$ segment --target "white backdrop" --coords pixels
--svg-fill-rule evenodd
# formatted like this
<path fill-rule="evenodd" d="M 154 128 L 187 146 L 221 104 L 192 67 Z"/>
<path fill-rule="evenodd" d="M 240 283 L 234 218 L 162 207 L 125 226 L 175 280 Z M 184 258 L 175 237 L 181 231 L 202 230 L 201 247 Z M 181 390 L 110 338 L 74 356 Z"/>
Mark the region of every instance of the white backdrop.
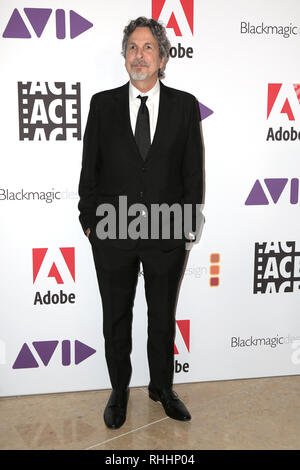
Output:
<path fill-rule="evenodd" d="M 299 305 L 300 257 L 298 184 L 299 172 L 300 115 L 299 70 L 300 8 L 299 0 L 226 0 L 116 0 L 109 2 L 103 0 L 15 1 L 2 0 L 1 5 L 1 119 L 0 207 L 2 220 L 0 235 L 1 265 L 0 396 L 110 388 L 104 355 L 101 305 L 89 241 L 84 236 L 78 221 L 78 184 L 81 165 L 82 138 L 92 93 L 125 84 L 128 78 L 120 52 L 123 28 L 132 19 L 141 15 L 158 18 L 166 24 L 173 51 L 166 72 L 165 84 L 194 94 L 200 103 L 211 110 L 202 122 L 205 150 L 206 179 L 205 224 L 201 240 L 191 251 L 182 284 L 177 309 L 177 331 L 175 345 L 175 383 L 296 374 L 300 371 L 300 336 Z M 147 385 L 149 378 L 146 351 L 146 306 L 142 272 L 138 284 L 134 312 L 131 386 Z M 272 140 L 269 136 L 278 136 L 281 128 L 282 140 Z"/>

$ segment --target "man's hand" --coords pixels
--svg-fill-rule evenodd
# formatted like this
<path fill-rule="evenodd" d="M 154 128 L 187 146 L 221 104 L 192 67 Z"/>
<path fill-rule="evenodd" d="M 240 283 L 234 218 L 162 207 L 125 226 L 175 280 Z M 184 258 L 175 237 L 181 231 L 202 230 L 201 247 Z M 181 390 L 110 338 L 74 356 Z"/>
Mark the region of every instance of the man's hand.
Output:
<path fill-rule="evenodd" d="M 86 236 L 89 238 L 90 233 L 91 231 L 89 227 L 85 232 Z"/>

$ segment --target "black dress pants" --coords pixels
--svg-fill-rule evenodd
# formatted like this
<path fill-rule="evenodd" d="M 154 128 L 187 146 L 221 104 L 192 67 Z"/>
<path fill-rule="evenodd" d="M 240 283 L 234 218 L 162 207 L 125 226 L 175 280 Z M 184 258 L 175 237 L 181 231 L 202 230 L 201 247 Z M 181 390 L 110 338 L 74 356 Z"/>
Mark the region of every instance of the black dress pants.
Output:
<path fill-rule="evenodd" d="M 145 292 L 148 309 L 148 332 L 147 351 L 151 385 L 158 389 L 171 387 L 173 382 L 174 360 L 175 313 L 178 291 L 186 257 L 185 243 L 169 251 L 162 251 L 147 240 L 139 240 L 136 248 L 128 250 L 112 247 L 98 240 L 94 233 L 91 242 L 103 310 L 103 331 L 105 342 L 105 353 L 112 389 L 121 390 L 129 386 L 132 368 L 130 358 L 132 346 L 132 330 L 133 308 L 139 271 L 141 262 L 144 276 Z"/>

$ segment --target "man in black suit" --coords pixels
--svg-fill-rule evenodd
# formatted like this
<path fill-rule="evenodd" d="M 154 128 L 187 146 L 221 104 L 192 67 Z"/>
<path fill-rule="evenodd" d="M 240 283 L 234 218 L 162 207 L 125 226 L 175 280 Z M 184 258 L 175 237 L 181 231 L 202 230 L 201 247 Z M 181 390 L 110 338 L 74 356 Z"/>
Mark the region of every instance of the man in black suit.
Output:
<path fill-rule="evenodd" d="M 151 399 L 161 402 L 167 415 L 174 419 L 187 421 L 192 418 L 185 406 L 172 389 L 174 366 L 175 311 L 177 293 L 186 258 L 186 243 L 195 239 L 199 230 L 197 212 L 203 199 L 203 180 L 202 145 L 200 134 L 198 102 L 193 95 L 164 86 L 161 81 L 169 55 L 170 44 L 166 36 L 165 28 L 155 20 L 142 17 L 130 22 L 124 30 L 123 53 L 130 81 L 121 87 L 95 94 L 92 98 L 84 138 L 82 166 L 79 187 L 79 206 L 81 226 L 91 243 L 103 308 L 103 330 L 105 341 L 105 354 L 112 387 L 112 392 L 104 412 L 104 421 L 109 428 L 117 429 L 125 422 L 131 372 L 130 356 L 132 341 L 131 335 L 132 313 L 140 263 L 143 267 L 146 297 L 148 308 L 148 335 L 147 350 L 150 374 L 149 395 Z M 151 232 L 150 227 L 157 229 L 151 209 L 161 205 L 170 209 L 174 204 L 181 208 L 189 206 L 190 224 L 179 237 L 173 233 L 178 217 L 170 210 L 168 222 L 160 223 L 158 230 Z M 136 236 L 137 226 L 149 228 L 146 236 Z M 121 197 L 126 199 L 127 207 L 131 208 L 124 219 L 124 203 L 121 208 Z M 110 206 L 116 211 L 114 219 L 106 219 Z M 137 225 L 133 216 L 137 207 L 141 208 Z M 181 228 L 183 219 L 178 223 Z"/>

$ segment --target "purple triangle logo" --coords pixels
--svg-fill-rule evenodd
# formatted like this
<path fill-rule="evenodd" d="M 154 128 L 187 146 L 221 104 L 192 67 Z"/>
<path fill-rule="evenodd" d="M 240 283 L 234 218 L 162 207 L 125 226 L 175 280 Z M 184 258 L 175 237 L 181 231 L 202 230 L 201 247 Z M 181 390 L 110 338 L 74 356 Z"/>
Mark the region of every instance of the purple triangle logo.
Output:
<path fill-rule="evenodd" d="M 31 35 L 17 8 L 15 8 L 1 37 L 8 38 L 31 38 Z M 30 23 L 38 38 L 40 38 L 52 12 L 52 9 L 48 8 L 24 8 L 24 11 Z M 92 23 L 74 11 L 70 9 L 70 37 L 72 39 L 80 35 L 87 30 L 94 26 Z M 58 9 L 56 12 L 56 20 L 57 38 L 61 39 L 65 39 L 65 10 Z"/>
<path fill-rule="evenodd" d="M 268 189 L 274 203 L 276 204 L 284 189 L 287 183 L 288 179 L 286 178 L 271 178 L 267 179 L 264 179 L 266 185 Z"/>
<path fill-rule="evenodd" d="M 32 368 L 39 367 L 39 366 L 26 343 L 24 343 L 12 367 L 14 369 Z"/>
<path fill-rule="evenodd" d="M 72 10 L 70 10 L 70 35 L 71 39 L 72 39 L 78 36 L 93 26 L 93 24 Z"/>
<path fill-rule="evenodd" d="M 42 361 L 45 366 L 47 366 L 58 344 L 58 341 L 40 341 L 36 342 L 33 342 L 33 345 Z"/>
<path fill-rule="evenodd" d="M 245 205 L 268 205 L 269 203 L 264 192 L 259 180 L 256 180 L 256 181 L 248 196 L 247 201 L 246 199 Z"/>
<path fill-rule="evenodd" d="M 12 367 L 14 369 L 34 368 L 38 368 L 39 366 L 28 345 L 24 343 Z M 43 362 L 44 366 L 48 365 L 58 345 L 59 341 L 37 341 L 32 343 L 38 355 Z M 96 350 L 78 340 L 75 340 L 75 365 L 79 364 L 95 353 Z M 71 362 L 70 357 L 70 341 L 65 339 L 62 343 L 62 365 L 70 365 Z"/>
<path fill-rule="evenodd" d="M 40 37 L 47 23 L 52 11 L 52 9 L 44 8 L 24 8 L 24 10 L 37 36 Z"/>
<path fill-rule="evenodd" d="M 15 8 L 4 31 L 2 37 L 7 38 L 31 38 L 31 36 L 18 10 L 16 9 Z"/>
<path fill-rule="evenodd" d="M 200 121 L 202 121 L 206 118 L 212 114 L 213 114 L 213 111 L 209 108 L 203 104 L 199 102 L 198 103 L 200 115 Z"/>
<path fill-rule="evenodd" d="M 96 352 L 96 350 L 77 340 L 75 340 L 75 363 L 76 365 L 80 363 L 92 355 Z"/>

